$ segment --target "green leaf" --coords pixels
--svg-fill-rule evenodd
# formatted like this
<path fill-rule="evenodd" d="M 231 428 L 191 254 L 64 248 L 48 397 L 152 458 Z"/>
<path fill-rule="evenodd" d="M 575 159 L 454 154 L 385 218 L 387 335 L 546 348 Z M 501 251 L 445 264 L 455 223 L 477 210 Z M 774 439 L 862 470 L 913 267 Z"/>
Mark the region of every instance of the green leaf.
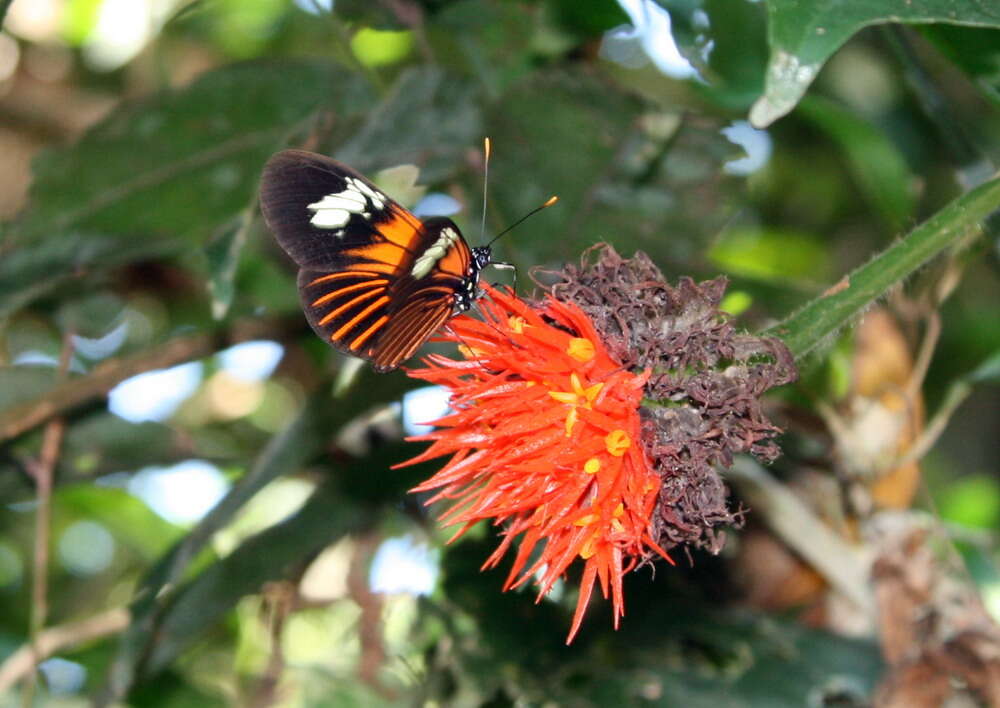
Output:
<path fill-rule="evenodd" d="M 940 23 L 1000 28 L 1000 6 L 986 2 L 964 2 L 960 0 L 768 0 L 770 56 L 764 93 L 750 110 L 750 123 L 759 128 L 766 127 L 793 109 L 804 94 L 828 58 L 854 34 L 864 27 L 891 22 L 914 24 Z"/>
<path fill-rule="evenodd" d="M 0 0 L 0 27 L 2 27 L 5 18 L 8 10 L 13 0 Z"/>
<path fill-rule="evenodd" d="M 368 28 L 360 28 L 350 40 L 350 48 L 359 62 L 366 67 L 378 67 L 389 66 L 402 62 L 411 52 L 413 48 L 413 32 L 408 30 L 379 30 Z"/>
<path fill-rule="evenodd" d="M 60 331 L 89 339 L 100 339 L 122 323 L 125 304 L 117 295 L 104 292 L 86 294 L 63 303 L 55 314 Z"/>
<path fill-rule="evenodd" d="M 497 233 L 556 193 L 561 201 L 538 214 L 499 243 L 502 257 L 521 265 L 576 260 L 581 251 L 599 241 L 607 241 L 626 254 L 642 248 L 662 263 L 690 262 L 701 257 L 702 244 L 715 237 L 730 215 L 729 194 L 744 181 L 722 176 L 722 163 L 736 156 L 736 148 L 718 131 L 724 124 L 711 119 L 682 116 L 637 100 L 632 93 L 612 89 L 585 72 L 560 68 L 534 72 L 529 79 L 516 84 L 497 101 L 504 108 L 491 113 L 488 134 L 493 141 L 487 230 Z M 478 226 L 478 219 L 469 215 L 468 220 Z"/>
<path fill-rule="evenodd" d="M 63 443 L 59 469 L 61 482 L 84 478 L 92 479 L 100 475 L 129 470 L 133 471 L 145 466 L 173 462 L 192 454 L 185 447 L 183 436 L 165 424 L 153 422 L 132 423 L 106 411 L 99 411 L 83 418 L 67 428 Z"/>
<path fill-rule="evenodd" d="M 83 279 L 134 261 L 149 259 L 179 250 L 182 246 L 181 241 L 135 239 L 127 241 L 119 238 L 74 230 L 48 239 L 22 245 L 18 248 L 5 252 L 0 260 L 0 318 L 15 312 L 37 300 L 63 288 L 78 294 Z"/>
<path fill-rule="evenodd" d="M 77 484 L 62 487 L 55 493 L 54 502 L 57 513 L 94 520 L 106 527 L 120 543 L 126 544 L 148 561 L 154 558 L 183 533 L 182 529 L 168 522 L 153 511 L 142 501 L 123 489 L 89 484 Z"/>
<path fill-rule="evenodd" d="M 994 104 L 1000 106 L 1000 31 L 992 28 L 965 27 L 941 24 L 924 27 L 921 33 L 937 46 L 941 51 L 966 72 L 973 81 Z"/>
<path fill-rule="evenodd" d="M 569 649 L 561 645 L 575 599 L 570 592 L 559 599 L 549 597 L 535 604 L 531 588 L 503 593 L 497 591 L 503 572 L 481 572 L 481 562 L 495 543 L 491 540 L 466 540 L 450 548 L 444 559 L 441 594 L 447 598 L 439 608 L 434 598 L 426 600 L 420 614 L 426 624 L 439 618 L 448 623 L 455 649 L 441 669 L 453 669 L 461 690 L 483 698 L 504 690 L 513 704 L 539 705 L 545 703 L 592 706 L 686 706 L 740 708 L 797 708 L 807 705 L 861 705 L 881 677 L 883 667 L 876 642 L 849 639 L 806 628 L 795 622 L 714 607 L 694 585 L 691 576 L 701 571 L 707 588 L 718 586 L 720 566 L 705 571 L 706 559 L 698 558 L 694 569 L 660 568 L 655 575 L 633 574 L 624 579 L 628 613 L 615 633 L 593 625 L 607 622 L 608 604 L 594 600 L 581 634 Z M 432 695 L 446 704 L 447 692 Z M 506 669 L 502 679 L 495 670 L 499 664 Z M 835 702 L 834 696 L 856 700 Z"/>
<path fill-rule="evenodd" d="M 1000 516 L 1000 484 L 994 475 L 980 474 L 971 474 L 951 481 L 936 502 L 942 518 L 967 526 L 985 529 L 995 529 Z"/>
<path fill-rule="evenodd" d="M 404 163 L 412 163 L 420 166 L 422 178 L 429 182 L 440 180 L 452 173 L 467 149 L 479 143 L 482 135 L 481 118 L 473 87 L 466 81 L 435 68 L 426 66 L 407 70 L 401 75 L 389 93 L 375 109 L 370 112 L 362 129 L 336 150 L 335 158 L 365 173 Z"/>
<path fill-rule="evenodd" d="M 781 337 L 796 357 L 800 358 L 860 314 L 891 287 L 908 277 L 928 261 L 949 247 L 958 246 L 965 240 L 981 235 L 983 221 L 1000 206 L 1000 178 L 996 178 L 956 199 L 905 237 L 850 274 L 824 294 L 808 303 L 781 323 L 767 330 L 766 335 Z"/>
<path fill-rule="evenodd" d="M 655 0 L 657 4 L 669 11 L 671 19 L 671 32 L 680 52 L 699 72 L 706 82 L 690 82 L 698 94 L 709 97 L 713 103 L 735 110 L 745 111 L 763 89 L 767 59 L 766 16 L 762 3 L 728 0 Z"/>
<path fill-rule="evenodd" d="M 528 74 L 533 69 L 532 32 L 523 31 L 526 18 L 525 6 L 515 3 L 499 3 L 488 0 L 465 0 L 447 3 L 435 17 L 435 22 L 427 27 L 427 38 L 443 66 L 464 76 L 473 78 L 491 99 L 496 99 L 511 82 Z"/>
<path fill-rule="evenodd" d="M 619 3 L 608 0 L 602 0 L 598 2 L 579 2 L 579 0 L 546 0 L 545 4 L 554 21 L 565 31 L 571 32 L 583 39 L 601 36 L 605 32 L 628 22 L 628 17 Z"/>
<path fill-rule="evenodd" d="M 829 263 L 829 252 L 824 243 L 812 235 L 788 230 L 739 228 L 733 228 L 723 233 L 709 251 L 708 256 L 712 262 L 729 272 L 766 281 L 781 282 L 799 281 L 804 283 L 821 281 L 830 270 L 824 266 Z"/>
<path fill-rule="evenodd" d="M 964 378 L 972 383 L 1000 383 L 1000 351 L 995 352 L 985 360 L 973 371 Z"/>
<path fill-rule="evenodd" d="M 5 410 L 38 398 L 48 391 L 56 382 L 58 377 L 56 368 L 52 366 L 34 365 L 18 365 L 12 366 L 0 367 L 0 410 Z"/>
<path fill-rule="evenodd" d="M 102 4 L 101 0 L 70 0 L 65 3 L 64 16 L 62 20 L 62 35 L 68 43 L 78 47 L 84 43 L 92 33 L 98 23 Z"/>
<path fill-rule="evenodd" d="M 188 87 L 124 106 L 105 119 L 70 148 L 47 150 L 35 163 L 30 209 L 14 233 L 21 243 L 60 238 L 68 231 L 79 229 L 142 241 L 178 236 L 202 239 L 253 201 L 261 167 L 271 152 L 283 146 L 294 132 L 304 130 L 318 108 L 335 105 L 341 110 L 339 126 L 371 105 L 371 93 L 357 76 L 329 63 L 290 61 L 240 64 L 209 72 Z"/>
<path fill-rule="evenodd" d="M 290 518 L 250 538 L 234 551 L 208 568 L 177 593 L 176 598 L 164 612 L 155 635 L 149 637 L 151 651 L 143 666 L 143 674 L 152 675 L 165 668 L 181 652 L 232 608 L 241 597 L 259 591 L 266 582 L 290 577 L 296 569 L 301 570 L 314 555 L 343 536 L 360 530 L 368 520 L 364 509 L 339 497 L 327 486 L 318 489 L 301 509 Z"/>
<path fill-rule="evenodd" d="M 815 96 L 800 102 L 799 112 L 827 134 L 839 145 L 845 156 L 862 192 L 883 219 L 890 232 L 895 234 L 911 219 L 915 206 L 914 177 L 899 150 L 886 134 L 848 110 L 827 99 Z"/>
<path fill-rule="evenodd" d="M 351 397 L 358 394 L 366 404 L 395 400 L 412 384 L 406 377 L 375 374 L 366 368 L 340 400 L 333 401 L 325 391 L 312 395 L 298 416 L 284 431 L 273 437 L 247 473 L 233 486 L 225 497 L 176 545 L 158 561 L 145 577 L 135 593 L 132 606 L 132 622 L 122 638 L 117 656 L 109 672 L 107 689 L 108 695 L 122 697 L 129 689 L 163 618 L 162 612 L 173 600 L 192 562 L 206 546 L 214 533 L 230 522 L 249 499 L 275 478 L 297 471 L 323 451 L 330 436 L 358 413 L 359 402 Z"/>
<path fill-rule="evenodd" d="M 814 703 L 821 705 L 861 705 L 874 688 L 881 670 L 879 653 L 874 643 L 848 639 L 782 622 L 761 619 L 743 626 L 744 632 L 735 633 L 741 623 L 733 622 L 727 629 L 735 634 L 729 647 L 735 654 L 735 680 L 722 673 L 711 676 L 695 670 L 683 673 L 661 668 L 660 676 L 665 689 L 663 705 L 679 704 L 690 705 L 684 697 L 699 698 L 701 705 L 717 705 L 776 708 L 782 706 L 793 708 Z M 742 671 L 737 651 L 745 648 L 752 662 Z M 659 662 L 651 655 L 648 659 L 654 666 Z"/>
<path fill-rule="evenodd" d="M 295 471 L 320 450 L 325 437 L 323 431 L 315 424 L 323 409 L 321 396 L 314 395 L 296 419 L 281 433 L 273 438 L 257 459 L 253 467 L 232 487 L 227 495 L 177 544 L 153 566 L 136 591 L 132 607 L 132 622 L 122 637 L 117 657 L 109 670 L 108 693 L 115 696 L 123 696 L 131 685 L 144 654 L 146 645 L 162 618 L 161 613 L 176 591 L 190 564 L 206 545 L 213 534 L 233 519 L 236 513 L 253 495 L 274 478 Z"/>
<path fill-rule="evenodd" d="M 253 214 L 249 209 L 221 228 L 219 232 L 205 248 L 209 274 L 209 290 L 212 298 L 211 307 L 213 319 L 222 320 L 231 306 L 235 290 L 235 280 L 240 257 L 247 240 Z"/>

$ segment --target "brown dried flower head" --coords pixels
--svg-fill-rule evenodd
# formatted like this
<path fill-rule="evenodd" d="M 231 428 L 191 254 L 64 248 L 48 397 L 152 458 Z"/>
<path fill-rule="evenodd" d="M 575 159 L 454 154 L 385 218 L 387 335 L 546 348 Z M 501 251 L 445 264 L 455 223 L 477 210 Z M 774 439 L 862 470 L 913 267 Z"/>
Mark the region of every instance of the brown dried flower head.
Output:
<path fill-rule="evenodd" d="M 790 352 L 780 340 L 737 332 L 719 306 L 728 282 L 723 276 L 699 284 L 684 276 L 676 287 L 667 284 L 661 272 L 642 251 L 625 260 L 610 246 L 602 243 L 586 252 L 580 266 L 568 265 L 560 271 L 546 273 L 556 281 L 544 287 L 558 300 L 578 305 L 591 318 L 611 354 L 628 369 L 652 371 L 645 388 L 643 441 L 661 482 L 658 508 L 653 518 L 652 538 L 665 550 L 683 544 L 719 553 L 726 539 L 719 526 L 740 526 L 743 510 L 730 511 L 727 488 L 717 469 L 730 467 L 735 453 L 750 453 L 765 462 L 773 461 L 781 452 L 772 439 L 782 431 L 762 412 L 761 397 L 768 389 L 794 381 L 798 375 Z"/>

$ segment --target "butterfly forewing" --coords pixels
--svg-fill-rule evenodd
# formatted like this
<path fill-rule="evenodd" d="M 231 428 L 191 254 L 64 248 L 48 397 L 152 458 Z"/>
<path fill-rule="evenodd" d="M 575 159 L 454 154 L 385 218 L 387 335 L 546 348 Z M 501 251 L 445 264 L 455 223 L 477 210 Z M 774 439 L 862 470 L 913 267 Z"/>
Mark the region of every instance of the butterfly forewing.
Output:
<path fill-rule="evenodd" d="M 458 294 L 473 292 L 478 272 L 458 228 L 449 219 L 433 219 L 423 222 L 381 192 L 360 174 L 326 157 L 299 150 L 288 150 L 274 156 L 265 168 L 261 188 L 262 213 L 281 246 L 300 267 L 298 285 L 306 317 L 315 331 L 339 350 L 371 360 L 379 371 L 391 370 L 411 356 L 453 313 Z"/>

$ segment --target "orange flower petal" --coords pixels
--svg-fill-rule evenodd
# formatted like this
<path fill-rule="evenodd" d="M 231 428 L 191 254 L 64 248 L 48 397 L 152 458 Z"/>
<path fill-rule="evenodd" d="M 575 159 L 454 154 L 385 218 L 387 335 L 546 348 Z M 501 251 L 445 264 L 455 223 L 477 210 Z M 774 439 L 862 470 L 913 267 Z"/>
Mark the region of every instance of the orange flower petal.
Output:
<path fill-rule="evenodd" d="M 537 308 L 486 285 L 490 298 L 481 300 L 482 321 L 463 315 L 451 319 L 448 330 L 438 338 L 469 346 L 467 354 L 476 357 L 465 361 L 432 354 L 424 367 L 409 375 L 450 389 L 453 412 L 435 422 L 437 430 L 417 438 L 433 444 L 407 464 L 443 456 L 452 456 L 440 471 L 413 491 L 436 491 L 432 501 L 449 501 L 441 523 L 459 527 L 458 535 L 480 520 L 504 526 L 501 542 L 482 567 L 493 568 L 515 544 L 519 547 L 503 588 L 510 589 L 534 580 L 544 595 L 575 561 L 585 565 L 568 641 L 577 634 L 596 581 L 607 598 L 610 594 L 615 625 L 624 613 L 621 577 L 651 553 L 666 555 L 651 539 L 651 518 L 661 484 L 641 447 L 631 444 L 641 433 L 639 410 L 648 372 L 637 374 L 622 369 L 608 352 L 589 319 L 578 307 L 550 299 Z"/>

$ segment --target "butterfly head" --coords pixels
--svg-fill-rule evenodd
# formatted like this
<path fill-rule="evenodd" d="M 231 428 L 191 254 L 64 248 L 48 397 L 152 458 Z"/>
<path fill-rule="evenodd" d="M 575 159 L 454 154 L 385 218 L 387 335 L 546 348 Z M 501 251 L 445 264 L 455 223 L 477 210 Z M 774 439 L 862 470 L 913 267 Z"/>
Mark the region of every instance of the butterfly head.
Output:
<path fill-rule="evenodd" d="M 481 292 L 478 286 L 479 278 L 483 269 L 492 263 L 492 249 L 489 245 L 471 248 L 471 260 L 468 275 L 464 281 L 464 289 L 456 291 L 455 312 L 464 312 L 470 309 L 474 300 L 481 296 Z"/>
<path fill-rule="evenodd" d="M 492 263 L 492 248 L 488 245 L 472 248 L 472 254 L 473 268 L 477 271 L 481 271 Z"/>

